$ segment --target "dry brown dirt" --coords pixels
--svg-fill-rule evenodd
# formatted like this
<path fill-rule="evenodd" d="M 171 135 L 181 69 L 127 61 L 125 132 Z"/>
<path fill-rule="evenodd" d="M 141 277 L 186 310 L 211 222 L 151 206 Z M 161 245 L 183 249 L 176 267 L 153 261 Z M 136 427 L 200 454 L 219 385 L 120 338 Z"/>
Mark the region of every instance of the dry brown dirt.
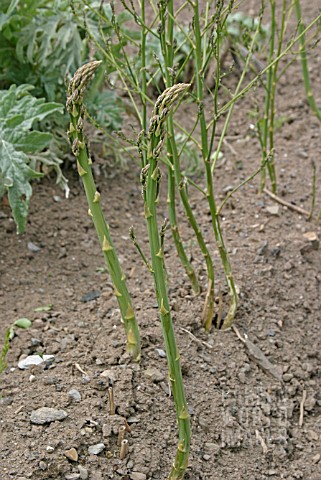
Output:
<path fill-rule="evenodd" d="M 104 262 L 87 209 L 85 197 L 74 171 L 69 171 L 71 195 L 67 201 L 49 180 L 35 185 L 26 233 L 18 237 L 7 206 L 2 208 L 0 219 L 0 339 L 4 337 L 6 328 L 18 318 L 27 317 L 33 321 L 29 330 L 17 330 L 8 355 L 8 365 L 0 380 L 0 480 L 59 480 L 85 478 L 92 480 L 115 479 L 164 479 L 170 469 L 176 446 L 176 424 L 173 400 L 169 393 L 166 362 L 152 279 L 129 239 L 128 228 L 133 225 L 142 248 L 148 252 L 139 179 L 139 167 L 132 163 L 127 171 L 110 172 L 109 167 L 98 179 L 106 214 L 134 302 L 142 336 L 142 359 L 140 364 L 132 364 L 125 351 L 120 316 L 108 276 L 100 270 Z M 226 206 L 221 221 L 240 294 L 240 303 L 235 322 L 242 335 L 247 334 L 283 375 L 281 382 L 264 372 L 250 356 L 233 330 L 204 333 L 200 321 L 205 290 L 200 297 L 193 297 L 188 280 L 179 262 L 169 232 L 166 238 L 166 257 L 175 330 L 180 351 L 193 434 L 190 461 L 186 479 L 273 480 L 321 480 L 320 303 L 321 262 L 320 250 L 311 248 L 305 234 L 312 231 L 320 237 L 320 227 L 290 209 L 280 206 L 277 215 L 271 215 L 268 207 L 277 205 L 266 195 L 259 195 L 257 178 L 241 189 Z M 277 112 L 289 119 L 276 134 L 276 156 L 279 196 L 308 210 L 311 203 L 312 180 L 311 159 L 315 161 L 319 175 L 321 159 L 320 139 L 321 125 L 307 107 L 299 62 L 294 62 L 279 82 Z M 260 161 L 259 145 L 250 125 L 252 121 L 248 113 L 263 93 L 259 88 L 237 104 L 224 149 L 224 160 L 215 174 L 216 196 L 222 201 L 229 186 L 236 186 L 256 169 Z M 197 191 L 191 190 L 192 203 L 215 260 L 217 292 L 225 287 L 205 201 Z M 202 258 L 183 212 L 179 206 L 180 230 L 204 290 L 206 277 Z M 68 415 L 64 420 L 42 425 L 31 424 L 31 412 L 41 407 L 64 409 Z M 37 352 L 56 356 L 51 364 L 20 370 L 17 365 L 20 358 Z M 317 101 L 320 105 L 320 45 L 311 54 L 311 74 Z M 116 434 L 125 419 L 128 425 L 129 455 L 120 461 Z M 117 415 L 109 416 L 108 388 L 112 381 Z M 306 17 L 312 19 L 319 9 L 316 2 L 309 2 Z M 104 443 L 104 450 L 97 455 L 88 453 L 88 447 Z M 69 460 L 64 453 L 73 447 L 78 451 L 78 461 Z M 35 312 L 35 308 L 53 304 L 49 312 Z M 28 241 L 40 247 L 38 253 L 28 250 Z M 84 295 L 95 291 L 94 299 L 84 302 Z M 81 395 L 77 402 L 70 392 L 73 388 Z M 160 205 L 160 215 L 166 216 L 166 203 Z M 316 202 L 321 207 L 320 189 L 318 184 Z M 182 112 L 188 113 L 188 106 L 182 106 Z"/>

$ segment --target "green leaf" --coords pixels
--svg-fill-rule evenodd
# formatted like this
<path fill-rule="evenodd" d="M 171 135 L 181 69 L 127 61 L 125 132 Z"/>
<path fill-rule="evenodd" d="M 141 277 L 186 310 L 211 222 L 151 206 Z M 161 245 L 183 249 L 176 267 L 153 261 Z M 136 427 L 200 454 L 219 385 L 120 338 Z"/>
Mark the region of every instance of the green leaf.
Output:
<path fill-rule="evenodd" d="M 49 144 L 52 138 L 52 134 L 33 130 L 34 122 L 43 120 L 50 115 L 63 111 L 63 106 L 56 103 L 46 103 L 44 99 L 38 99 L 32 96 L 29 91 L 34 88 L 29 85 L 22 85 L 18 87 L 12 85 L 9 90 L 0 91 L 0 191 L 2 195 L 7 191 L 9 201 L 17 227 L 18 233 L 22 233 L 25 228 L 30 199 L 32 192 L 30 181 L 43 175 L 30 167 L 30 155 L 44 150 Z"/>
<path fill-rule="evenodd" d="M 18 328 L 27 329 L 32 325 L 32 322 L 27 318 L 20 318 L 14 322 L 14 325 L 18 327 Z"/>
<path fill-rule="evenodd" d="M 1 139 L 1 131 L 0 134 L 0 171 L 7 179 L 11 179 L 11 186 L 7 187 L 8 193 L 8 197 L 14 219 L 17 225 L 17 230 L 19 234 L 24 232 L 32 190 L 30 183 L 29 183 L 31 179 L 41 177 L 42 174 L 34 171 L 27 165 L 29 160 L 27 155 L 21 151 L 17 151 L 13 145 Z"/>
<path fill-rule="evenodd" d="M 53 304 L 49 304 L 47 305 L 35 308 L 34 311 L 37 312 L 48 312 L 52 310 Z"/>
<path fill-rule="evenodd" d="M 108 90 L 110 91 L 98 92 L 96 93 L 88 104 L 88 110 L 91 115 L 95 118 L 100 125 L 102 125 L 109 130 L 112 131 L 120 130 L 122 126 L 123 117 L 125 109 L 122 103 L 121 98 L 117 96 L 115 92 Z"/>
<path fill-rule="evenodd" d="M 22 135 L 15 143 L 17 149 L 22 151 L 26 153 L 34 153 L 42 150 L 48 146 L 53 136 L 49 133 L 34 131 L 28 132 L 24 135 Z"/>

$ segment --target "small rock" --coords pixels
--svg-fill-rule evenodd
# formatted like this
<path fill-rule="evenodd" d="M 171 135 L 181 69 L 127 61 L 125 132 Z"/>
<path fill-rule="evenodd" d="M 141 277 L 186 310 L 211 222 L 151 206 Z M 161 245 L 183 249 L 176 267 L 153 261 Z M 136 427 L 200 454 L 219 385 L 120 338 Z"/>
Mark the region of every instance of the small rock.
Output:
<path fill-rule="evenodd" d="M 46 450 L 48 453 L 52 453 L 54 451 L 54 447 L 53 447 L 49 445 L 46 447 Z"/>
<path fill-rule="evenodd" d="M 155 351 L 161 358 L 166 358 L 166 354 L 164 350 L 162 349 L 156 348 Z"/>
<path fill-rule="evenodd" d="M 117 375 L 115 371 L 110 369 L 106 370 L 105 370 L 99 375 L 106 378 L 112 383 L 114 383 L 117 379 Z"/>
<path fill-rule="evenodd" d="M 318 241 L 318 237 L 316 233 L 312 231 L 313 232 L 309 231 L 311 232 L 307 232 L 302 235 L 311 242 L 313 242 Z"/>
<path fill-rule="evenodd" d="M 35 365 L 39 365 L 45 362 L 46 363 L 50 363 L 55 359 L 54 355 L 42 355 L 44 356 L 36 355 L 31 355 L 23 359 L 18 362 L 18 367 L 21 369 L 27 369 L 31 366 Z"/>
<path fill-rule="evenodd" d="M 137 417 L 131 416 L 127 418 L 127 422 L 129 425 L 132 424 L 139 423 L 140 421 Z"/>
<path fill-rule="evenodd" d="M 276 333 L 275 330 L 271 329 L 270 328 L 267 332 L 267 335 L 273 337 L 274 337 Z"/>
<path fill-rule="evenodd" d="M 31 338 L 31 346 L 34 347 L 40 347 L 38 346 L 42 345 L 42 341 L 40 339 L 36 338 Z"/>
<path fill-rule="evenodd" d="M 312 457 L 313 464 L 314 463 L 318 463 L 320 461 L 321 455 L 318 453 Z"/>
<path fill-rule="evenodd" d="M 165 378 L 164 374 L 157 369 L 153 367 L 151 367 L 144 371 L 144 375 L 150 380 L 153 382 L 157 383 L 163 381 Z"/>
<path fill-rule="evenodd" d="M 271 255 L 276 258 L 279 257 L 279 256 L 281 252 L 281 248 L 278 246 L 276 246 L 271 249 Z M 265 271 L 269 271 L 268 269 Z"/>
<path fill-rule="evenodd" d="M 304 246 L 300 249 L 301 254 L 308 253 L 313 250 L 319 250 L 320 244 L 319 238 L 315 232 L 307 232 L 303 235 L 309 242 L 309 244 Z"/>
<path fill-rule="evenodd" d="M 277 216 L 279 215 L 279 210 L 280 210 L 279 206 L 275 205 L 270 205 L 272 206 L 266 206 L 266 211 L 272 215 Z"/>
<path fill-rule="evenodd" d="M 8 406 L 12 404 L 13 402 L 13 397 L 1 397 L 0 395 L 0 406 Z"/>
<path fill-rule="evenodd" d="M 217 454 L 220 450 L 220 446 L 218 444 L 214 443 L 205 443 L 205 445 L 206 449 L 214 453 L 215 454 Z"/>
<path fill-rule="evenodd" d="M 80 300 L 84 303 L 92 301 L 100 297 L 101 294 L 100 291 L 94 290 L 96 291 L 92 291 L 88 292 L 82 296 Z"/>
<path fill-rule="evenodd" d="M 88 470 L 84 467 L 80 465 L 79 464 L 78 468 L 81 480 L 87 480 L 89 475 L 88 472 Z"/>
<path fill-rule="evenodd" d="M 258 249 L 257 250 L 257 255 L 261 256 L 265 254 L 267 250 L 268 246 L 268 241 L 266 240 L 264 240 L 260 245 Z"/>
<path fill-rule="evenodd" d="M 36 376 L 34 375 L 30 375 L 29 378 L 29 382 L 31 382 L 31 383 L 35 381 L 36 380 Z"/>
<path fill-rule="evenodd" d="M 58 195 L 54 195 L 53 198 L 54 201 L 58 203 L 62 201 L 61 197 Z"/>
<path fill-rule="evenodd" d="M 105 445 L 103 443 L 100 443 L 93 445 L 88 448 L 88 453 L 93 455 L 97 455 L 102 452 L 105 448 Z"/>
<path fill-rule="evenodd" d="M 76 473 L 72 473 L 70 474 L 66 474 L 65 477 L 66 480 L 78 480 L 80 477 L 81 479 L 80 474 Z"/>
<path fill-rule="evenodd" d="M 312 411 L 316 404 L 316 400 L 314 396 L 309 396 L 305 402 L 304 407 L 304 409 L 307 411 Z"/>
<path fill-rule="evenodd" d="M 75 448 L 71 448 L 71 449 L 65 451 L 64 454 L 69 460 L 76 462 L 78 461 L 78 453 L 76 449 Z"/>
<path fill-rule="evenodd" d="M 204 454 L 203 457 L 204 460 L 207 461 L 211 459 L 211 456 L 207 454 Z"/>
<path fill-rule="evenodd" d="M 47 465 L 44 461 L 40 461 L 39 464 L 39 468 L 44 471 L 47 469 Z"/>
<path fill-rule="evenodd" d="M 128 470 L 132 470 L 134 466 L 134 464 L 133 460 L 130 460 L 128 461 L 126 466 Z"/>
<path fill-rule="evenodd" d="M 55 421 L 60 421 L 65 419 L 68 415 L 67 411 L 55 409 L 53 408 L 43 407 L 38 409 L 31 412 L 30 421 L 34 424 L 41 425 Z"/>
<path fill-rule="evenodd" d="M 68 395 L 72 400 L 76 402 L 80 402 L 81 400 L 81 395 L 79 391 L 75 389 L 72 389 L 68 391 Z"/>
<path fill-rule="evenodd" d="M 307 438 L 311 441 L 318 441 L 319 437 L 318 433 L 312 430 L 308 430 L 307 434 Z"/>
<path fill-rule="evenodd" d="M 146 474 L 137 472 L 132 472 L 130 476 L 130 479 L 133 480 L 146 480 Z"/>
<path fill-rule="evenodd" d="M 282 379 L 283 377 L 284 382 L 290 382 L 292 380 L 293 376 L 293 374 L 289 373 L 284 373 Z"/>
<path fill-rule="evenodd" d="M 27 246 L 30 251 L 36 253 L 40 251 L 41 249 L 40 247 L 35 244 L 31 242 L 28 242 Z"/>

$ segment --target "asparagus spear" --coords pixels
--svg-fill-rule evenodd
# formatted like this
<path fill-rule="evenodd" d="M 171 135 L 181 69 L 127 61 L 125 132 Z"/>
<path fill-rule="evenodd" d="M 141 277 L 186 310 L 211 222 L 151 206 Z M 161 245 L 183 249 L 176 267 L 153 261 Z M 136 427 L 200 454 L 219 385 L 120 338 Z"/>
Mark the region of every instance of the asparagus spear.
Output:
<path fill-rule="evenodd" d="M 89 207 L 88 213 L 92 217 L 105 259 L 110 277 L 114 286 L 114 293 L 118 302 L 127 338 L 127 348 L 135 361 L 139 361 L 141 349 L 140 340 L 140 335 L 131 300 L 126 284 L 126 279 L 121 267 L 113 244 L 108 225 L 102 211 L 100 195 L 95 184 L 91 168 L 91 161 L 83 129 L 83 119 L 85 111 L 83 100 L 84 94 L 88 83 L 102 62 L 94 61 L 84 65 L 78 69 L 69 84 L 68 90 L 67 107 L 70 117 L 70 126 L 69 133 L 72 144 L 72 150 L 77 160 L 77 168 L 85 189 Z"/>

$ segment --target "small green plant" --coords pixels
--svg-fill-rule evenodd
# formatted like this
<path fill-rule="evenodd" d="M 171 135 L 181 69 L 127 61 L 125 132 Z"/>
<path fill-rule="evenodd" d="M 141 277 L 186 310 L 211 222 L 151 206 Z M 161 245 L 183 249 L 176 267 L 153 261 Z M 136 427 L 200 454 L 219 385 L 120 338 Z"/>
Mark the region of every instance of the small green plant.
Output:
<path fill-rule="evenodd" d="M 126 277 L 122 270 L 113 244 L 108 225 L 105 220 L 102 210 L 100 195 L 95 184 L 91 168 L 91 161 L 84 133 L 84 121 L 85 109 L 83 103 L 83 99 L 87 84 L 101 63 L 100 61 L 95 61 L 85 65 L 77 70 L 68 87 L 67 110 L 70 116 L 70 122 L 69 133 L 73 152 L 77 161 L 78 172 L 83 183 L 85 190 L 89 207 L 88 213 L 92 217 L 109 272 L 114 286 L 114 293 L 118 302 L 127 338 L 127 347 L 132 356 L 135 361 L 139 361 L 141 348 L 139 331 L 131 299 L 126 284 Z"/>
<path fill-rule="evenodd" d="M 43 99 L 36 99 L 31 93 L 34 87 L 29 85 L 21 85 L 17 87 L 13 85 L 10 89 L 0 91 L 1 100 L 0 105 L 0 197 L 7 193 L 18 233 L 24 233 L 30 200 L 32 192 L 31 180 L 43 176 L 40 170 L 42 164 L 48 164 L 47 150 L 53 138 L 51 133 L 40 131 L 37 127 L 41 121 L 52 115 L 63 114 L 63 105 L 52 102 L 48 103 Z M 58 172 L 58 179 L 61 186 L 67 190 L 67 182 L 60 170 L 60 159 L 51 155 L 51 165 L 55 167 Z"/>
<path fill-rule="evenodd" d="M 31 326 L 32 322 L 29 319 L 25 318 L 21 318 L 17 320 L 11 325 L 11 326 L 7 328 L 4 339 L 4 345 L 1 352 L 0 359 L 0 374 L 6 369 L 7 365 L 6 359 L 8 352 L 10 348 L 10 344 L 15 334 L 15 330 L 16 328 L 27 329 Z"/>

